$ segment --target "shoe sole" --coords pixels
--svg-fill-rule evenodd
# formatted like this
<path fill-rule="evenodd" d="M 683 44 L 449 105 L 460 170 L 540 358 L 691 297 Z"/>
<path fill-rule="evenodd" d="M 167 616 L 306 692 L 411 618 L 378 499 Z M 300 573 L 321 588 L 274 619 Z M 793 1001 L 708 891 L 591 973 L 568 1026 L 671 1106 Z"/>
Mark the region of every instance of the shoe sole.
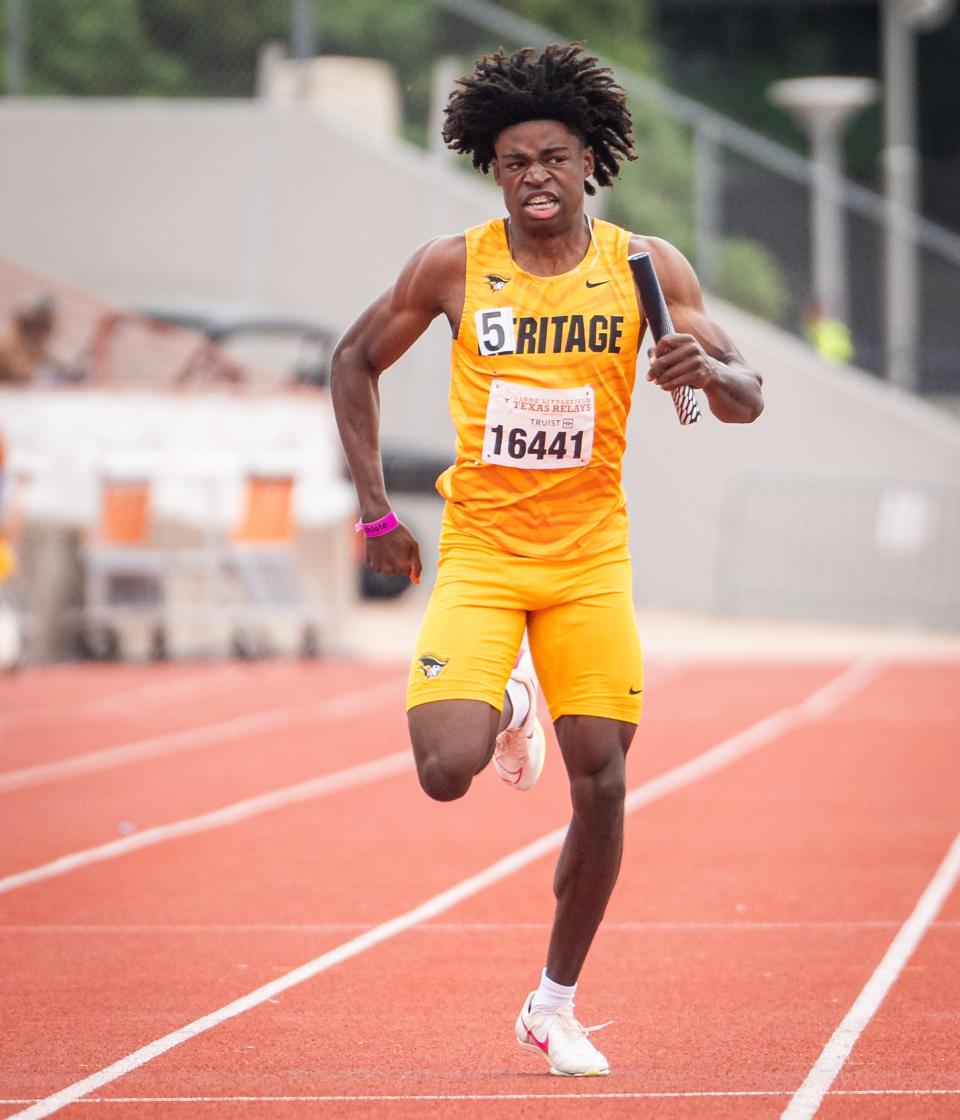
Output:
<path fill-rule="evenodd" d="M 517 1038 L 518 1045 L 525 1050 L 537 1054 L 547 1062 L 549 1067 L 549 1073 L 554 1076 L 563 1077 L 584 1077 L 607 1076 L 610 1072 L 609 1067 L 592 1069 L 577 1073 L 571 1073 L 560 1070 L 553 1066 L 547 1054 L 541 1049 Z"/>
<path fill-rule="evenodd" d="M 498 764 L 496 758 L 493 759 L 494 769 L 501 781 L 515 789 L 524 793 L 536 785 L 542 772 L 546 754 L 546 739 L 542 724 L 537 715 L 537 700 L 539 685 L 535 683 L 535 676 L 534 681 L 520 678 L 527 689 L 532 716 L 532 729 L 540 741 L 540 766 L 532 780 L 520 785 L 524 777 L 523 769 L 517 772 L 504 770 Z M 518 666 L 525 652 L 521 648 L 514 665 L 514 669 Z"/>
<path fill-rule="evenodd" d="M 532 781 L 522 784 L 524 773 L 523 769 L 517 772 L 507 771 L 500 766 L 495 757 L 493 761 L 494 769 L 500 780 L 512 788 L 525 792 L 534 787 L 539 779 L 544 766 L 546 753 L 546 740 L 542 725 L 538 718 L 535 718 L 535 732 L 540 738 L 540 766 Z"/>

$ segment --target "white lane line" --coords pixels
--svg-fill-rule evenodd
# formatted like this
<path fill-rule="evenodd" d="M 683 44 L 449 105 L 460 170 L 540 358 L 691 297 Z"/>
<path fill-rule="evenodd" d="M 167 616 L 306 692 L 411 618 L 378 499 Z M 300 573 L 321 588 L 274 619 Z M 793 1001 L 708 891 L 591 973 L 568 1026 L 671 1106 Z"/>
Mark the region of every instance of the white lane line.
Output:
<path fill-rule="evenodd" d="M 356 784 L 354 774 L 360 773 L 359 781 L 371 781 L 394 774 L 413 764 L 408 752 L 399 752 L 363 766 L 299 783 L 191 818 L 156 827 L 88 849 L 65 855 L 45 864 L 0 878 L 1 894 L 166 841 L 220 827 Z M 857 662 L 798 704 L 770 716 L 697 757 L 640 786 L 627 795 L 624 809 L 628 813 L 732 762 L 792 728 L 814 720 L 868 682 L 878 670 L 871 662 Z M 355 709 L 357 702 L 368 701 L 377 690 L 395 687 L 395 680 L 324 702 L 327 716 L 339 703 L 345 715 Z"/>
<path fill-rule="evenodd" d="M 92 699 L 84 698 L 71 702 L 25 708 L 0 713 L 0 729 L 17 726 L 35 719 L 48 719 L 66 708 L 78 715 L 107 716 L 130 713 L 131 707 L 141 703 L 148 705 L 168 704 L 209 692 L 211 687 L 226 686 L 226 694 L 232 693 L 250 683 L 250 673 L 239 665 L 228 664 L 215 667 L 204 666 L 199 670 L 185 670 L 174 678 L 148 681 L 125 691 L 118 682 L 119 691 Z M 688 672 L 689 666 L 667 657 L 645 659 L 644 673 L 650 683 L 659 688 Z M 33 667 L 32 673 L 42 672 L 43 667 Z M 262 676 L 263 666 L 257 672 Z"/>
<path fill-rule="evenodd" d="M 789 731 L 819 720 L 865 686 L 878 673 L 878 665 L 869 661 L 858 661 L 830 682 L 796 705 L 786 708 L 763 719 L 704 753 L 644 784 L 627 795 L 625 811 L 630 812 L 692 782 L 711 774 Z"/>
<path fill-rule="evenodd" d="M 700 1091 L 570 1092 L 529 1093 L 425 1094 L 360 1094 L 225 1096 L 101 1097 L 88 1096 L 74 1103 L 85 1104 L 104 1104 L 289 1103 L 478 1101 L 573 1100 L 583 1099 L 590 1100 L 756 1098 L 788 1097 L 789 1090 L 704 1090 Z M 960 1096 L 960 1089 L 895 1089 L 830 1090 L 829 1097 L 939 1097 Z M 8 1098 L 0 1100 L 3 1105 L 35 1104 L 38 1098 Z"/>
<path fill-rule="evenodd" d="M 48 703 L 0 713 L 0 727 L 18 727 L 36 720 L 48 721 L 52 715 L 61 715 L 66 710 L 78 714 L 105 715 L 115 713 L 129 714 L 132 703 L 157 701 L 163 698 L 166 702 L 199 692 L 209 692 L 210 687 L 225 684 L 231 686 L 249 678 L 239 666 L 228 664 L 215 667 L 205 666 L 198 670 L 183 669 L 178 675 L 149 680 L 139 685 L 125 688 L 123 680 L 116 680 L 116 691 L 92 698 L 85 695 L 74 700 L 58 699 L 56 704 Z M 79 669 L 74 679 L 79 681 L 83 672 L 97 672 L 94 667 Z M 44 672 L 44 666 L 33 666 L 31 676 Z M 47 688 L 55 690 L 57 686 L 47 682 Z"/>
<path fill-rule="evenodd" d="M 783 1113 L 780 1120 L 809 1120 L 818 1110 L 824 1096 L 841 1070 L 858 1039 L 897 980 L 916 948 L 960 878 L 960 833 L 958 833 L 944 859 L 918 901 L 912 913 L 903 924 L 873 974 L 828 1042 L 817 1061 Z"/>
<path fill-rule="evenodd" d="M 373 928 L 373 922 L 320 922 L 314 923 L 190 924 L 134 924 L 112 925 L 84 924 L 0 925 L 0 934 L 91 934 L 95 935 L 213 933 L 312 933 L 359 931 Z M 887 930 L 900 928 L 900 922 L 891 920 L 834 921 L 692 922 L 604 922 L 599 933 L 689 932 L 828 931 Z M 482 922 L 431 922 L 413 928 L 418 933 L 489 933 L 497 936 L 517 932 L 545 932 L 553 928 L 546 922 L 498 923 Z M 929 929 L 948 930 L 960 929 L 960 920 L 944 920 L 931 922 Z"/>
<path fill-rule="evenodd" d="M 209 696 L 212 688 L 221 689 L 224 685 L 228 686 L 219 696 L 229 695 L 241 687 L 248 687 L 251 682 L 251 672 L 235 664 L 227 664 L 214 667 L 207 666 L 199 671 L 187 672 L 176 679 L 152 679 L 132 690 L 121 690 L 85 702 L 79 709 L 84 714 L 102 717 L 129 715 L 132 705 L 168 705 L 197 696 Z"/>
<path fill-rule="evenodd" d="M 0 878 L 0 895 L 30 885 L 97 863 L 116 858 L 157 844 L 234 824 L 264 813 L 393 776 L 411 768 L 414 760 L 408 749 L 372 761 L 240 801 L 217 810 L 168 824 L 154 827 L 96 847 L 75 852 L 34 868 Z"/>
<path fill-rule="evenodd" d="M 818 931 L 889 930 L 899 927 L 898 921 L 882 920 L 839 920 L 835 921 L 757 921 L 677 922 L 661 921 L 639 922 L 603 922 L 600 933 L 691 932 L 711 932 Z M 542 932 L 552 929 L 551 923 L 453 923 L 433 922 L 417 928 L 423 932 L 488 932 L 498 935 L 511 932 L 533 931 Z M 931 924 L 931 928 L 945 929 L 960 928 L 960 921 L 940 921 Z"/>
<path fill-rule="evenodd" d="M 238 717 L 168 733 L 75 756 L 0 774 L 0 793 L 124 765 L 145 759 L 202 747 L 273 727 L 282 721 L 285 710 L 278 709 Z"/>
<path fill-rule="evenodd" d="M 405 677 L 397 677 L 306 705 L 289 706 L 232 718 L 197 727 L 189 728 L 18 770 L 0 773 L 0 793 L 133 763 L 160 756 L 197 749 L 217 743 L 227 742 L 242 736 L 277 728 L 304 719 L 338 718 L 348 716 L 398 692 Z"/>
<path fill-rule="evenodd" d="M 203 1017 L 136 1050 L 121 1059 L 12 1116 L 7 1120 L 39 1120 L 56 1112 L 199 1035 L 428 920 L 505 879 L 561 846 L 567 833 L 567 825 L 550 832 L 419 905 L 365 932 Z M 792 719 L 761 720 L 768 729 L 766 738 L 742 733 L 733 739 L 741 744 L 738 752 L 722 752 L 726 765 L 773 740 L 774 736 L 828 714 L 876 676 L 877 667 L 857 662 L 799 704 L 783 710 L 782 716 L 793 713 Z M 705 770 L 684 765 L 685 782 L 669 783 L 660 778 L 639 787 L 627 796 L 632 809 L 653 799 L 641 796 L 647 787 L 656 784 L 659 798 L 719 768 L 717 761 Z M 700 757 L 718 758 L 724 743 Z"/>
<path fill-rule="evenodd" d="M 116 1104 L 277 1103 L 359 1103 L 489 1101 L 590 1100 L 609 1100 L 708 1098 L 766 1098 L 787 1096 L 786 1091 L 720 1091 L 678 1092 L 584 1092 L 458 1094 L 302 1095 L 197 1097 L 87 1097 L 75 1103 L 84 1104 Z M 30 1104 L 36 1098 L 0 1100 L 2 1104 Z M 24 1112 L 12 1115 L 9 1120 L 28 1115 Z"/>
<path fill-rule="evenodd" d="M 0 925 L 0 935 L 7 933 L 22 934 L 67 933 L 103 935 L 112 934 L 134 934 L 139 936 L 144 934 L 225 933 L 301 933 L 350 932 L 368 930 L 375 925 L 371 922 L 331 922 L 325 923 L 282 924 L 278 923 L 236 924 L 208 924 L 132 925 L 105 926 L 101 925 Z"/>

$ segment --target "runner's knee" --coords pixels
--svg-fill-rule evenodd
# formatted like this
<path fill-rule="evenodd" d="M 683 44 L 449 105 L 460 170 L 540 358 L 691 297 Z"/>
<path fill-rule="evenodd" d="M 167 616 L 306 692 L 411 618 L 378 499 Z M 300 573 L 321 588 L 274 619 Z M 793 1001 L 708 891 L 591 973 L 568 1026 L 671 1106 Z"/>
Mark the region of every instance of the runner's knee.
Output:
<path fill-rule="evenodd" d="M 602 828 L 622 819 L 625 791 L 624 769 L 619 759 L 598 771 L 577 775 L 571 779 L 571 797 L 574 815 L 590 823 L 591 828 Z"/>
<path fill-rule="evenodd" d="M 449 801 L 462 797 L 470 787 L 473 777 L 489 762 L 497 727 L 498 712 L 486 704 L 474 701 L 447 701 L 415 707 L 408 712 L 408 724 L 420 783 L 425 792 L 434 800 Z"/>
<path fill-rule="evenodd" d="M 474 774 L 472 769 L 447 758 L 440 751 L 416 755 L 418 777 L 422 788 L 432 799 L 440 801 L 452 801 L 464 796 L 471 784 Z"/>

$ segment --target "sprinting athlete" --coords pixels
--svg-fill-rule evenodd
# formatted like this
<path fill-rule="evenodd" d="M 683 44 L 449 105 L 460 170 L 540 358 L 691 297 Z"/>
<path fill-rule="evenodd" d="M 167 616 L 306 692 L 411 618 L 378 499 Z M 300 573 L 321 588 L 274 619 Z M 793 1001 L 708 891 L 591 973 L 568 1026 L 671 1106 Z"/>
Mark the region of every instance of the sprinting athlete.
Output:
<path fill-rule="evenodd" d="M 346 331 L 333 358 L 332 395 L 343 446 L 358 494 L 367 562 L 375 571 L 421 577 L 418 542 L 389 508 L 379 450 L 379 377 L 442 314 L 453 334 L 449 405 L 456 432 L 456 459 L 436 484 L 445 501 L 437 577 L 413 656 L 407 695 L 409 729 L 421 786 L 435 800 L 460 799 L 491 760 L 498 777 L 518 791 L 531 788 L 544 766 L 545 736 L 537 715 L 538 688 L 542 686 L 570 783 L 573 815 L 555 873 L 556 910 L 540 984 L 524 1001 L 515 1025 L 519 1044 L 544 1056 L 555 1075 L 606 1075 L 609 1065 L 573 1014 L 578 978 L 615 883 L 621 861 L 626 758 L 641 712 L 642 664 L 634 612 L 621 463 L 640 340 L 645 326 L 626 257 L 647 250 L 654 259 L 676 328 L 651 350 L 648 378 L 666 391 L 685 384 L 703 392 L 713 414 L 724 422 L 751 422 L 762 411 L 761 378 L 745 362 L 723 330 L 705 315 L 696 274 L 674 246 L 585 216 L 583 196 L 611 183 L 623 158 L 634 158 L 626 97 L 609 72 L 574 44 L 482 57 L 449 99 L 443 139 L 499 184 L 508 216 L 422 246 L 389 289 Z"/>

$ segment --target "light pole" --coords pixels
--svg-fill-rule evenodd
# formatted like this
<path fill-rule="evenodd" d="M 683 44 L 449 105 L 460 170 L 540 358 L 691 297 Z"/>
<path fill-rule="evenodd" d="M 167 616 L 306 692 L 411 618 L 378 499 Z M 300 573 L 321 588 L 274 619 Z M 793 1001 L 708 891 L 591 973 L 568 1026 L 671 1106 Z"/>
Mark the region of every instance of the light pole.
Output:
<path fill-rule="evenodd" d="M 885 305 L 887 378 L 908 391 L 917 388 L 918 272 L 916 229 L 918 182 L 918 158 L 916 142 L 916 32 L 937 27 L 952 13 L 956 0 L 882 0 L 882 19 L 884 102 L 884 159 L 886 214 Z"/>
<path fill-rule="evenodd" d="M 768 96 L 775 103 L 787 110 L 804 129 L 811 144 L 813 175 L 811 204 L 814 296 L 824 317 L 846 322 L 849 313 L 847 280 L 845 228 L 841 204 L 841 137 L 852 116 L 876 99 L 877 84 L 872 79 L 849 77 L 811 77 L 775 82 L 768 88 Z"/>
<path fill-rule="evenodd" d="M 26 94 L 27 88 L 29 63 L 28 58 L 28 41 L 27 18 L 23 0 L 4 0 L 5 28 L 6 84 L 6 95 L 21 96 Z"/>
<path fill-rule="evenodd" d="M 292 0 L 290 20 L 290 53 L 297 66 L 297 100 L 306 101 L 310 93 L 310 63 L 316 51 L 315 14 L 311 0 Z"/>

